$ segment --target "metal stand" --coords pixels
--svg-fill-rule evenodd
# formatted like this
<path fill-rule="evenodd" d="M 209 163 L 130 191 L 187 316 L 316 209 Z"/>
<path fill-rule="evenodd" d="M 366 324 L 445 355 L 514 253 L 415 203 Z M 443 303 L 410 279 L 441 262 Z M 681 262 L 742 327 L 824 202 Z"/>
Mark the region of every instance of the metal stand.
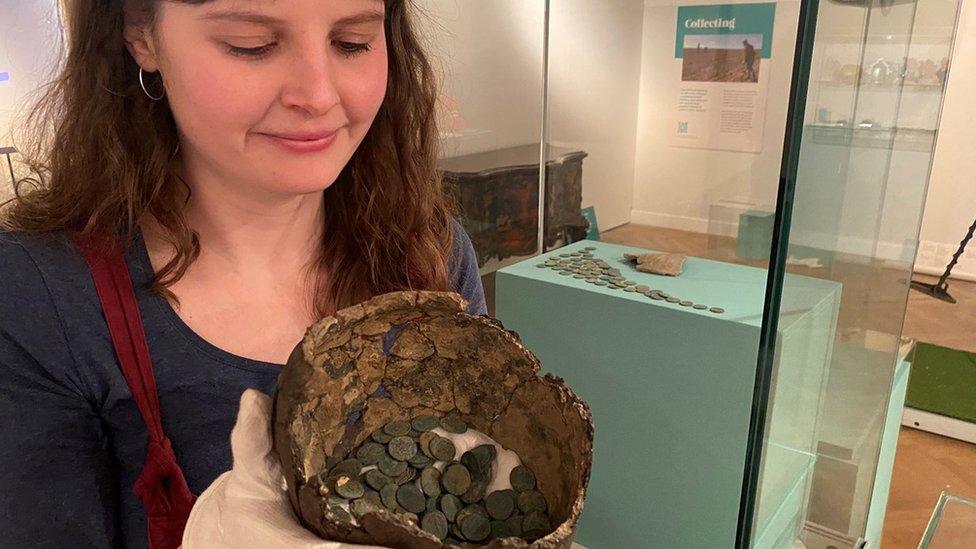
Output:
<path fill-rule="evenodd" d="M 976 231 L 976 219 L 969 228 L 967 234 L 961 242 L 959 247 L 948 264 L 945 271 L 936 284 L 925 283 L 913 280 L 911 283 L 911 288 L 936 298 L 953 304 L 957 303 L 956 299 L 951 296 L 948 292 L 948 279 L 952 270 L 957 263 L 959 258 L 964 252 L 967 245 L 974 235 Z"/>

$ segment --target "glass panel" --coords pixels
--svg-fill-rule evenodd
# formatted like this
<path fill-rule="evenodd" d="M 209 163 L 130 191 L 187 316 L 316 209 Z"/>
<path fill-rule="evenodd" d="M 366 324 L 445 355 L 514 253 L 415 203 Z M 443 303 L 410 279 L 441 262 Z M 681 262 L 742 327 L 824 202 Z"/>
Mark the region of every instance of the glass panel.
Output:
<path fill-rule="evenodd" d="M 472 239 L 484 279 L 490 312 L 494 311 L 494 272 L 499 268 L 538 254 L 539 226 L 540 147 L 543 118 L 543 74 L 546 1 L 507 0 L 488 2 L 458 2 L 454 0 L 426 0 L 420 3 L 423 9 L 422 31 L 428 38 L 428 50 L 439 78 L 440 98 L 438 109 L 441 132 L 441 164 L 445 180 L 461 207 L 461 221 Z"/>
<path fill-rule="evenodd" d="M 520 333 L 548 371 L 560 376 L 591 405 L 597 433 L 592 478 L 577 541 L 590 547 L 677 547 L 732 547 L 735 541 L 776 202 L 784 144 L 791 77 L 799 3 L 571 0 L 551 3 L 549 27 L 547 97 L 547 146 L 581 157 L 582 206 L 594 209 L 601 242 L 578 243 L 545 255 L 548 259 L 589 246 L 633 287 L 615 288 L 612 282 L 574 272 L 556 276 L 536 268 L 503 270 L 511 296 L 504 296 L 499 282 L 499 319 Z M 660 253 L 686 255 L 680 275 L 653 273 L 654 263 L 682 258 L 642 258 L 641 268 L 623 254 L 651 255 Z M 816 360 L 814 347 L 827 336 L 798 330 L 783 347 Z M 784 475 L 765 491 L 770 514 L 794 493 L 795 480 Z M 833 286 L 814 279 L 797 307 L 832 303 Z M 796 323 L 824 324 L 836 310 L 829 308 L 809 315 L 797 314 Z M 549 298 L 545 312 L 532 309 L 530 291 Z M 811 463 L 808 441 L 801 462 Z M 708 27 L 713 21 L 726 21 L 726 27 Z"/>
<path fill-rule="evenodd" d="M 971 547 L 976 536 L 976 501 L 964 498 L 943 492 L 933 512 L 932 516 L 919 545 L 919 549 L 965 549 Z"/>
<path fill-rule="evenodd" d="M 873 515 L 885 509 L 870 507 L 882 440 L 896 366 L 910 275 L 918 243 L 918 231 L 931 162 L 957 9 L 956 0 L 922 0 L 905 2 L 820 3 L 807 98 L 798 169 L 788 243 L 787 273 L 782 289 L 774 369 L 770 390 L 763 461 L 752 546 L 768 548 L 801 541 L 807 548 L 854 547 L 861 537 L 878 544 L 870 524 L 881 524 Z M 811 279 L 835 286 L 835 300 L 813 304 L 808 301 Z M 784 482 L 793 488 L 796 502 L 787 508 L 769 498 Z M 791 347 L 790 340 L 802 340 L 804 345 Z"/>

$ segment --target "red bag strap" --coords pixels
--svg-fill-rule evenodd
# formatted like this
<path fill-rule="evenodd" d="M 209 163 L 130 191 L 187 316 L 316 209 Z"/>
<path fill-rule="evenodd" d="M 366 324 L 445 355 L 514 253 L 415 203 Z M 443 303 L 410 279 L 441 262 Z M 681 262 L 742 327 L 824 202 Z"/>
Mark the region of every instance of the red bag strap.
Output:
<path fill-rule="evenodd" d="M 195 498 L 189 489 L 182 471 L 177 463 L 170 441 L 163 432 L 157 389 L 141 316 L 126 262 L 121 249 L 116 245 L 107 248 L 97 246 L 79 237 L 76 241 L 90 269 L 121 369 L 146 426 L 149 438 L 146 459 L 133 490 L 147 509 L 147 527 L 150 549 L 176 549 L 180 545 L 184 528 Z"/>

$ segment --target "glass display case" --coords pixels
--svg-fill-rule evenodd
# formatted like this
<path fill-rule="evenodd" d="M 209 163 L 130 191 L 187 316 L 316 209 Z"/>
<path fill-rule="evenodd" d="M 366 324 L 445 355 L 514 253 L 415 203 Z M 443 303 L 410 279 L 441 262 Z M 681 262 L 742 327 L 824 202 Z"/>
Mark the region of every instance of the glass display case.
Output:
<path fill-rule="evenodd" d="M 778 466 L 772 455 L 783 434 L 802 435 L 814 459 L 798 537 L 807 547 L 854 547 L 862 539 L 879 544 L 912 349 L 901 340 L 907 295 L 918 246 L 918 235 L 935 144 L 959 3 L 954 0 L 921 0 L 914 2 L 853 4 L 821 1 L 805 52 L 809 57 L 806 97 L 798 96 L 794 110 L 804 110 L 803 123 L 787 138 L 797 161 L 791 208 L 783 212 L 779 246 L 787 260 L 785 282 L 779 289 L 784 305 L 791 294 L 802 291 L 791 284 L 791 274 L 840 282 L 843 288 L 829 361 L 823 379 L 795 379 L 784 384 L 779 376 L 787 364 L 773 365 L 769 377 L 764 459 L 752 481 L 759 486 L 753 535 L 762 532 L 764 503 L 763 489 Z M 815 416 L 798 415 L 795 403 L 800 394 L 820 394 Z M 768 319 L 781 321 L 790 314 L 782 304 Z"/>
<path fill-rule="evenodd" d="M 752 2 L 571 0 L 563 2 L 424 2 L 436 17 L 447 14 L 431 40 L 457 50 L 441 62 L 445 80 L 458 94 L 443 110 L 449 120 L 466 119 L 463 133 L 445 136 L 444 179 L 459 192 L 463 220 L 477 246 L 492 312 L 539 356 L 545 370 L 564 378 L 592 408 L 596 427 L 593 474 L 577 541 L 590 548 L 627 546 L 856 547 L 864 541 L 878 544 L 912 348 L 900 335 L 956 24 L 958 0 Z M 629 256 L 652 255 L 682 267 L 678 277 L 647 273 Z"/>

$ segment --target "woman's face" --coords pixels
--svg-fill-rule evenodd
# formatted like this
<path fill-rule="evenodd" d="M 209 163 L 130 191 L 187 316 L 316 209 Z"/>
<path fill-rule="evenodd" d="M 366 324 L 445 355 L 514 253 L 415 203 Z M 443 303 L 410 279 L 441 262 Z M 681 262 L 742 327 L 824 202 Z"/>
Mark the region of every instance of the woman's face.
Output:
<path fill-rule="evenodd" d="M 167 1 L 159 2 L 145 58 L 133 50 L 142 67 L 162 74 L 167 98 L 178 127 L 184 160 L 208 178 L 274 195 L 295 195 L 320 191 L 331 185 L 366 135 L 384 99 L 387 82 L 387 62 L 383 0 L 216 0 L 198 5 Z M 158 75 L 148 75 L 147 86 L 154 95 L 158 94 Z"/>

